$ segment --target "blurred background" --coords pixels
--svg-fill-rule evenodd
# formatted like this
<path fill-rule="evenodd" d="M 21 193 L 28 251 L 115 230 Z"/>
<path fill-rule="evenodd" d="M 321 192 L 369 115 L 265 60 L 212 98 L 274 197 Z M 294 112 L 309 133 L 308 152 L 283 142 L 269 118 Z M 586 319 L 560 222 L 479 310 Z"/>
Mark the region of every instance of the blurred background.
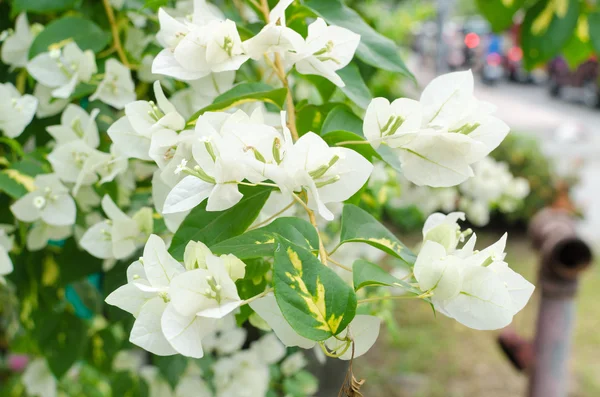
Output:
<path fill-rule="evenodd" d="M 572 1 L 405 0 L 349 1 L 377 30 L 397 42 L 403 49 L 408 69 L 415 74 L 416 82 L 382 71 L 373 72 L 368 82 L 375 95 L 393 98 L 404 96 L 417 98 L 423 87 L 437 75 L 451 71 L 471 69 L 476 76 L 476 96 L 497 106 L 497 116 L 508 123 L 512 130 L 505 142 L 491 154 L 495 162 L 477 167 L 475 185 L 464 184 L 455 189 L 418 188 L 397 177 L 385 177 L 370 187 L 372 209 L 400 231 L 419 234 L 424 219 L 432 212 L 462 210 L 477 228 L 478 236 L 487 243 L 495 242 L 502 231 L 509 230 L 507 263 L 536 284 L 538 257 L 525 233 L 532 216 L 543 207 L 563 208 L 576 216 L 578 231 L 596 249 L 600 244 L 600 94 L 597 48 L 599 23 L 594 15 L 585 13 L 597 5 L 583 1 L 578 13 L 572 15 Z M 366 356 L 357 362 L 359 373 L 369 380 L 362 390 L 369 397 L 397 396 L 492 397 L 524 395 L 528 378 L 514 368 L 498 346 L 496 332 L 473 331 L 442 316 L 433 317 L 427 305 L 404 305 L 400 301 L 390 316 L 386 333 Z M 600 319 L 595 305 L 600 297 L 600 269 L 595 265 L 583 277 L 577 301 L 577 315 L 573 354 L 570 360 L 570 396 L 600 396 Z M 534 334 L 539 298 L 536 293 L 526 309 L 516 316 L 514 326 L 519 333 L 529 338 Z M 483 202 L 476 193 L 502 178 L 502 170 L 508 170 L 520 184 L 505 185 L 503 193 L 494 194 Z M 385 200 L 400 190 L 404 199 Z M 564 24 L 572 18 L 570 30 L 565 33 Z M 500 5 L 511 9 L 503 15 L 499 10 Z"/>

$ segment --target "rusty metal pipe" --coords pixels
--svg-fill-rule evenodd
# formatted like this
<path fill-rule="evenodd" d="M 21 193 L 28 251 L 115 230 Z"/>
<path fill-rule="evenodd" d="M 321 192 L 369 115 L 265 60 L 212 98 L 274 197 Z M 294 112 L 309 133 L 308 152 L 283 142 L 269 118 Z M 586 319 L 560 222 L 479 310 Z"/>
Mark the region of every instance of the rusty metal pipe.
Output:
<path fill-rule="evenodd" d="M 530 226 L 530 234 L 534 245 L 540 252 L 540 267 L 538 287 L 541 292 L 541 296 L 534 347 L 533 361 L 530 370 L 529 397 L 566 397 L 568 392 L 568 365 L 575 314 L 574 298 L 578 287 L 578 276 L 592 263 L 592 253 L 588 245 L 577 236 L 573 220 L 565 211 L 553 209 L 545 209 L 534 218 Z"/>

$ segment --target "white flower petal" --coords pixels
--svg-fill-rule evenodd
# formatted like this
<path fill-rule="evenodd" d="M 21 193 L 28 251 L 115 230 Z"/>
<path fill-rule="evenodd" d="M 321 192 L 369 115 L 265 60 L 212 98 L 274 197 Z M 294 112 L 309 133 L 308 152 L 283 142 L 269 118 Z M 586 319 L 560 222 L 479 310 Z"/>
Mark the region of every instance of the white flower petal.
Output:
<path fill-rule="evenodd" d="M 161 297 L 155 297 L 146 302 L 142 307 L 140 312 L 132 328 L 130 336 L 130 342 L 146 350 L 151 353 L 161 356 L 172 355 L 178 352 L 172 347 L 163 334 L 161 326 L 161 317 L 167 306 Z"/>

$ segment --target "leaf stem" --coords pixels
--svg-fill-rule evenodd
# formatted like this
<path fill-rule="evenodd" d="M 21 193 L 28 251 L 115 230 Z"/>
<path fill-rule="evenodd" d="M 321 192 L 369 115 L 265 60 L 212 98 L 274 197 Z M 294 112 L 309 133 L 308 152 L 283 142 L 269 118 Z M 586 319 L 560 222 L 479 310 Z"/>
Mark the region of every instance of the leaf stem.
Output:
<path fill-rule="evenodd" d="M 247 299 L 243 301 L 242 300 L 242 305 L 245 305 L 250 303 L 255 300 L 263 297 L 272 292 L 273 292 L 274 289 L 272 288 L 268 288 L 268 289 L 259 294 Z"/>
<path fill-rule="evenodd" d="M 253 230 L 258 228 L 267 224 L 282 214 L 293 206 L 293 205 L 297 202 L 293 201 L 292 202 L 281 210 L 276 213 L 265 220 L 257 224 L 253 227 L 248 229 L 249 230 Z"/>
<path fill-rule="evenodd" d="M 126 55 L 122 46 L 119 34 L 118 26 L 116 22 L 115 15 L 109 0 L 102 0 L 106 13 L 109 22 L 111 27 L 111 31 L 113 38 L 113 45 L 118 54 L 119 58 L 123 64 L 127 67 L 131 69 L 133 67 L 129 63 Z"/>
<path fill-rule="evenodd" d="M 423 293 L 425 294 L 417 295 L 408 295 L 398 296 L 392 295 L 375 297 L 371 298 L 362 299 L 357 301 L 357 304 L 367 303 L 372 302 L 384 300 L 400 300 L 419 299 L 423 299 L 429 297 L 433 295 L 432 293 Z"/>
<path fill-rule="evenodd" d="M 352 269 L 348 267 L 333 259 L 328 255 L 327 258 L 328 261 L 332 263 L 341 268 L 350 272 L 352 272 Z"/>
<path fill-rule="evenodd" d="M 366 141 L 346 141 L 338 142 L 337 141 L 336 146 L 350 145 L 371 144 L 370 142 L 365 140 Z"/>
<path fill-rule="evenodd" d="M 319 238 L 319 254 L 320 260 L 323 265 L 327 266 L 327 260 L 328 256 L 323 244 L 323 241 L 321 237 L 319 229 L 317 224 L 315 215 L 313 210 L 309 208 L 305 202 L 296 194 L 292 192 L 294 199 L 303 206 L 308 215 L 310 223 L 312 224 L 316 231 Z"/>
<path fill-rule="evenodd" d="M 345 354 L 346 352 L 349 348 L 352 343 L 353 342 L 346 343 L 343 350 L 341 352 L 337 353 L 336 352 L 341 346 L 337 349 L 331 352 L 329 352 L 322 342 L 319 342 L 318 344 L 325 355 L 332 358 L 338 358 Z"/>

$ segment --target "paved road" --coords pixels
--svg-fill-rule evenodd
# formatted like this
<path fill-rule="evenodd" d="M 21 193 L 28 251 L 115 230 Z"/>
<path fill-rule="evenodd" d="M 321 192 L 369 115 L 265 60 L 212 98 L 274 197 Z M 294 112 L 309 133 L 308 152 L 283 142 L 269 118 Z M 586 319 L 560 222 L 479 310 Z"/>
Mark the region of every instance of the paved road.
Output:
<path fill-rule="evenodd" d="M 533 134 L 541 141 L 544 152 L 553 157 L 560 173 L 576 173 L 580 178 L 580 182 L 574 192 L 574 199 L 585 212 L 585 219 L 580 222 L 580 231 L 595 245 L 600 247 L 600 109 L 591 109 L 576 102 L 576 95 L 569 98 L 551 98 L 543 86 L 522 85 L 505 82 L 494 86 L 487 86 L 478 82 L 476 89 L 477 97 L 495 104 L 498 108 L 497 115 L 510 125 L 513 131 Z"/>
<path fill-rule="evenodd" d="M 580 182 L 574 193 L 575 202 L 584 210 L 586 218 L 580 223 L 580 230 L 592 243 L 600 248 L 600 109 L 591 109 L 577 102 L 577 93 L 570 93 L 570 98 L 551 98 L 544 86 L 525 85 L 505 82 L 492 86 L 486 85 L 478 81 L 476 85 L 476 96 L 480 99 L 492 103 L 498 107 L 496 114 L 510 126 L 513 131 L 531 134 L 539 139 L 545 153 L 554 158 L 559 172 L 579 174 Z M 428 73 L 421 68 L 414 67 L 410 69 L 421 71 L 417 78 L 422 88 L 433 77 L 433 73 Z"/>

